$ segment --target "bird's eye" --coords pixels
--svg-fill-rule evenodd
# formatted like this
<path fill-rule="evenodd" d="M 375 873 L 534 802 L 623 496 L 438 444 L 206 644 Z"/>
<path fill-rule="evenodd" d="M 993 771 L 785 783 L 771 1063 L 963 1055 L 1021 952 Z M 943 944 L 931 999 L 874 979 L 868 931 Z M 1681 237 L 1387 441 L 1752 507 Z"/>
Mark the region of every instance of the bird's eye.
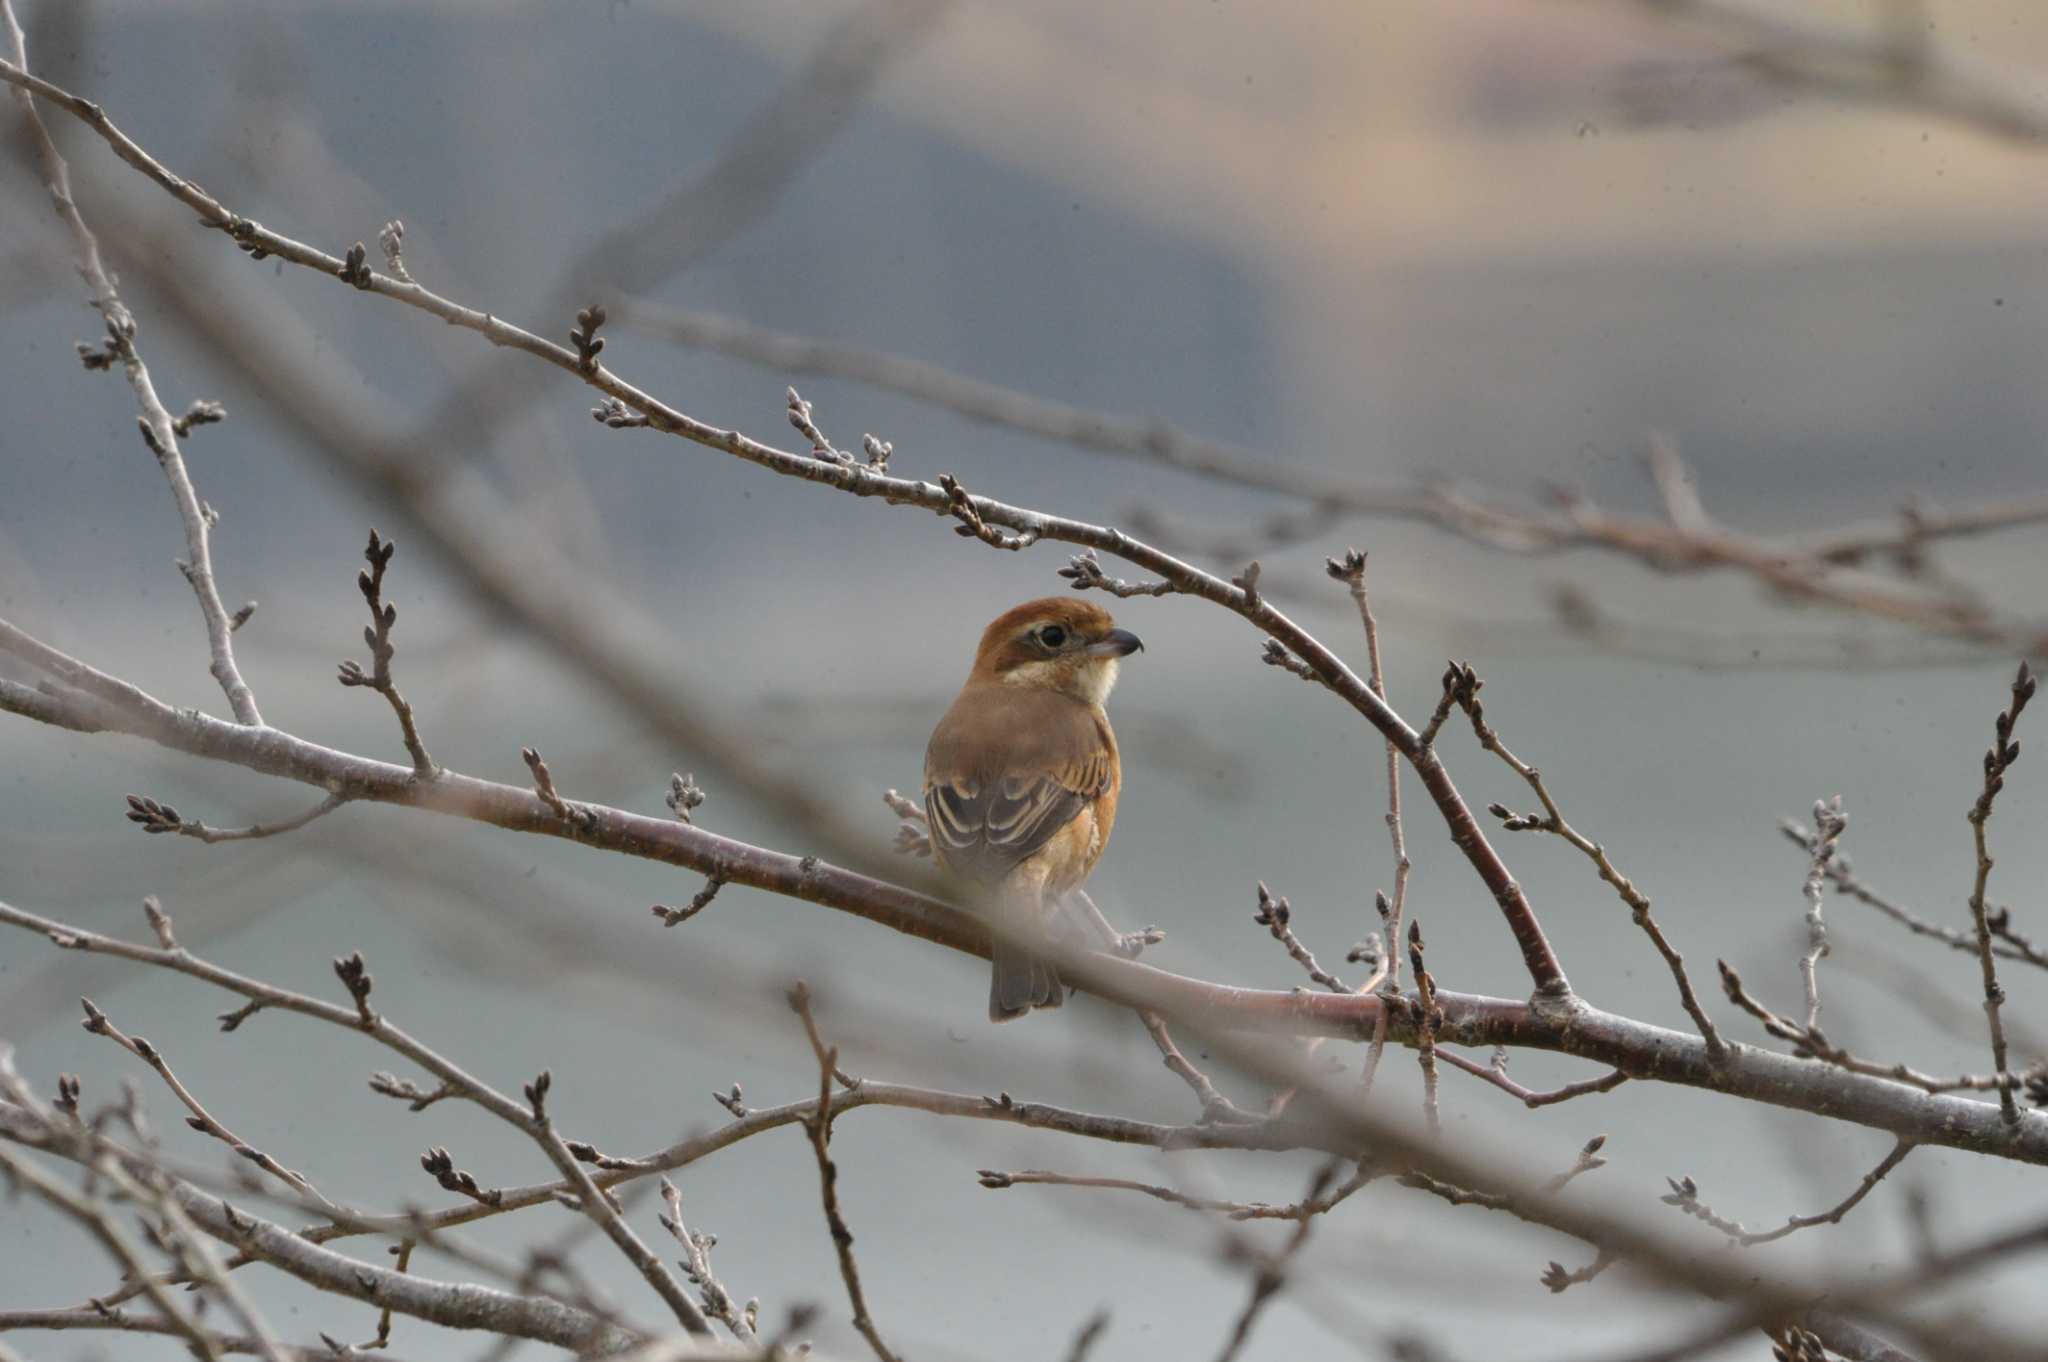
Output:
<path fill-rule="evenodd" d="M 1061 626 L 1055 624 L 1044 627 L 1039 634 L 1039 641 L 1048 648 L 1055 649 L 1062 647 L 1067 642 L 1067 631 Z"/>

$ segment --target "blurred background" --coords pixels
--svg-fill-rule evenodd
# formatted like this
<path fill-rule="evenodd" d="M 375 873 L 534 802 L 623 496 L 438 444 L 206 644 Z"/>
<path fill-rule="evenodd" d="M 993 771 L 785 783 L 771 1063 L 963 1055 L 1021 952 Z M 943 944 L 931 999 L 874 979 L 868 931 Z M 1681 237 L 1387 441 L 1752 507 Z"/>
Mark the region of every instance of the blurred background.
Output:
<path fill-rule="evenodd" d="M 139 143 L 242 213 L 334 254 L 401 218 L 406 266 L 424 286 L 558 340 L 590 300 L 612 307 L 606 364 L 690 415 L 793 449 L 783 392 L 795 382 L 836 444 L 892 440 L 893 472 L 1153 534 L 1213 568 L 1262 558 L 1270 595 L 1363 667 L 1351 602 L 1320 564 L 1350 543 L 1367 549 L 1395 707 L 1426 716 L 1447 655 L 1474 663 L 1502 734 L 1654 901 L 1705 992 L 1721 956 L 1782 1011 L 1797 1007 L 1805 858 L 1776 827 L 1840 792 L 1856 870 L 1933 919 L 1968 925 L 1969 807 L 2014 652 L 1775 601 L 1742 576 L 1661 573 L 1613 553 L 1508 554 L 1411 520 L 1319 514 L 1310 502 L 1041 437 L 882 388 L 676 340 L 698 313 L 927 364 L 1106 417 L 1228 444 L 1315 483 L 1394 491 L 1448 478 L 1491 501 L 1546 510 L 1559 487 L 1621 512 L 1659 513 L 1641 456 L 1656 433 L 1683 450 L 1709 513 L 1766 537 L 2043 492 L 2048 290 L 2048 10 L 2022 0 L 1731 6 L 1486 0 L 1454 6 L 881 1 L 236 4 L 23 0 L 32 68 L 102 105 Z M 523 784 L 522 744 L 544 752 L 565 795 L 657 813 L 672 770 L 697 775 L 705 827 L 795 852 L 833 845 L 761 789 L 801 787 L 884 853 L 895 826 L 879 792 L 918 785 L 923 745 L 989 617 L 1060 583 L 1061 547 L 990 553 L 933 517 L 836 495 L 649 432 L 606 430 L 569 377 L 414 311 L 236 251 L 69 120 L 49 113 L 168 405 L 219 398 L 231 414 L 187 446 L 228 604 L 261 600 L 237 653 L 270 723 L 340 749 L 404 760 L 387 707 L 332 680 L 364 623 L 353 579 L 370 525 L 396 538 L 397 673 L 436 759 L 466 773 Z M 551 1067 L 563 1123 L 610 1153 L 640 1153 L 727 1119 L 709 1097 L 737 1081 L 757 1106 L 814 1092 L 816 1069 L 781 991 L 804 976 L 852 1073 L 1177 1121 L 1195 1110 L 1130 1017 L 1090 1002 L 999 1030 L 983 1021 L 984 966 L 833 913 L 737 887 L 670 932 L 647 909 L 691 897 L 696 877 L 448 820 L 352 806 L 290 838 L 222 846 L 138 835 L 119 816 L 131 790 L 219 826 L 284 816 L 313 798 L 275 781 L 10 718 L 0 723 L 0 899 L 103 931 L 142 934 L 141 896 L 160 895 L 187 945 L 239 970 L 336 997 L 329 959 L 363 950 L 388 1015 L 505 1089 Z M 1167 598 L 1117 606 L 1145 642 L 1111 706 L 1126 755 L 1126 801 L 1095 897 L 1120 924 L 1163 926 L 1162 968 L 1266 988 L 1305 982 L 1250 918 L 1259 878 L 1292 899 L 1298 930 L 1328 965 L 1373 927 L 1372 893 L 1391 884 L 1378 737 L 1334 700 L 1260 664 L 1258 637 L 1213 607 Z M 1103 1357 L 1205 1356 L 1246 1293 L 1215 1223 L 1151 1201 L 1054 1187 L 983 1191 L 976 1168 L 1056 1167 L 1280 1201 L 1299 1195 L 1307 1160 L 1140 1152 L 872 1109 L 840 1122 L 835 1147 L 872 1305 L 891 1340 L 917 1359 L 1054 1357 L 1093 1310 L 1114 1311 Z M 120 383 L 73 358 L 98 332 L 9 106 L 0 210 L 0 615 L 169 702 L 225 713 L 185 582 L 180 527 Z M 99 1099 L 142 1067 L 75 1025 L 80 993 L 155 1043 L 227 1124 L 343 1200 L 445 1204 L 414 1159 L 439 1144 L 489 1185 L 541 1180 L 536 1151 L 455 1103 L 413 1116 L 362 1085 L 392 1060 L 339 1033 L 271 1015 L 221 1037 L 209 989 L 0 936 L 0 1032 L 41 1089 L 76 1071 Z M 1580 1356 L 1669 1336 L 1714 1308 L 1613 1273 L 1554 1298 L 1538 1274 L 1590 1254 L 1561 1238 L 1381 1184 L 1335 1214 L 1246 1354 L 1275 1359 L 1415 1334 L 1455 1356 Z M 1573 1187 L 1652 1214 L 1669 1175 L 1752 1227 L 1834 1204 L 1890 1144 L 1875 1132 L 1644 1083 L 1534 1113 L 1454 1072 L 1442 1092 L 1450 1129 L 1512 1140 L 1543 1171 L 1604 1130 L 1611 1165 Z M 794 1127 L 682 1171 L 683 1208 L 737 1296 L 824 1305 L 819 1343 L 856 1356 L 807 1147 Z M 1829 902 L 1828 1033 L 1853 1049 L 1939 1071 L 1987 1069 L 1971 956 L 1931 949 L 1847 899 Z M 1851 1220 L 1756 1252 L 1766 1264 L 1903 1262 L 1916 1192 L 1936 1242 L 2040 1208 L 2039 1176 L 2001 1162 L 1923 1150 Z M 1569 847 L 1503 839 L 1579 990 L 1607 1009 L 1684 1026 L 1664 965 Z M 1520 997 L 1527 981 L 1494 909 L 1410 784 L 1411 898 L 1444 988 Z M 76 1228 L 17 1202 L 0 1219 L 0 1309 L 77 1302 L 114 1278 Z M 2023 763 L 1999 805 L 1993 897 L 2039 919 L 2048 787 Z M 2048 545 L 2027 526 L 1936 550 L 2004 613 L 2039 611 Z M 268 1277 L 258 1297 L 290 1338 L 370 1336 L 367 1313 Z M 1529 798 L 1454 725 L 1445 750 L 1474 804 Z M 2008 971 L 2019 1063 L 2043 1056 L 2048 1006 L 2040 978 Z M 163 1356 L 164 1340 L 28 1334 L 38 1358 Z M 571 1213 L 543 1208 L 475 1229 L 507 1250 L 577 1233 Z M 227 1159 L 143 1083 L 170 1150 L 213 1166 Z M 476 1344 L 401 1320 L 394 1353 L 453 1357 Z M 1388 1057 L 1378 1100 L 1411 1105 L 1420 1088 L 1407 1052 Z M 580 1261 L 646 1313 L 626 1264 L 593 1246 Z M 1991 1276 L 1947 1305 L 2028 1317 Z M 1542 1086 L 1594 1072 L 1531 1054 L 1512 1072 Z M 1716 996 L 1709 1008 L 1741 1040 L 1763 1039 Z"/>

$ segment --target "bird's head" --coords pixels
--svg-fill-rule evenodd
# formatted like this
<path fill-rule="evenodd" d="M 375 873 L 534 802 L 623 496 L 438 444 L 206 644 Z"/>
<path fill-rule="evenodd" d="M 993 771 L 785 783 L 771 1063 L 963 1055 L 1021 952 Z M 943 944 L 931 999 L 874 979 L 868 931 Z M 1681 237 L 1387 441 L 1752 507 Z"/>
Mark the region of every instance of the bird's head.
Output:
<path fill-rule="evenodd" d="M 1053 690 L 1094 705 L 1104 704 L 1117 679 L 1120 659 L 1143 648 L 1142 642 L 1131 632 L 1116 627 L 1108 611 L 1089 601 L 1070 597 L 1049 597 L 1021 604 L 999 617 L 985 629 L 975 660 L 971 681 Z"/>

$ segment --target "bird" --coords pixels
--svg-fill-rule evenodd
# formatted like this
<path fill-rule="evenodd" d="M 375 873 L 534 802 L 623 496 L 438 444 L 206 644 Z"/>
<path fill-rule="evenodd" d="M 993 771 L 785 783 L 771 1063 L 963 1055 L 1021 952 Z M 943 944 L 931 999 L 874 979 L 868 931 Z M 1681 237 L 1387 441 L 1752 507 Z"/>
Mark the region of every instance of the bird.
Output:
<path fill-rule="evenodd" d="M 1047 937 L 1063 897 L 1081 886 L 1103 854 L 1115 821 L 1121 787 L 1120 752 L 1104 706 L 1118 678 L 1121 660 L 1144 648 L 1137 635 L 1116 626 L 1108 611 L 1084 599 L 1049 597 L 1020 604 L 997 617 L 983 632 L 967 681 L 931 736 L 926 755 L 923 792 L 933 855 L 939 866 L 975 892 L 978 908 L 995 916 L 989 1012 L 992 1021 L 1008 1021 L 1035 1009 L 1061 1006 L 1065 991 L 1059 972 L 1030 942 Z"/>

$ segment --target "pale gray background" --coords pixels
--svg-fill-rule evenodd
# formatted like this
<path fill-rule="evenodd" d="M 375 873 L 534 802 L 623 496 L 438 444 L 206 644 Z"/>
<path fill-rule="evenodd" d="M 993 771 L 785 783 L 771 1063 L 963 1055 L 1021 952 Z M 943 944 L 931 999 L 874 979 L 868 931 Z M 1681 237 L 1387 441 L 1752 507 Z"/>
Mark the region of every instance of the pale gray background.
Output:
<path fill-rule="evenodd" d="M 1555 480 L 1632 509 L 1652 505 L 1636 456 L 1651 427 L 1681 439 L 1713 510 L 1745 528 L 1784 532 L 1885 512 L 1910 492 L 1962 504 L 2041 487 L 2048 304 L 2040 154 L 1932 119 L 1720 85 L 1719 49 L 1593 5 L 1480 4 L 1441 19 L 1356 7 L 1043 4 L 957 8 L 863 100 L 756 224 L 653 296 L 930 360 L 1064 401 L 1147 416 L 1376 485 L 1448 473 L 1517 497 Z M 1084 1000 L 1056 1017 L 989 1030 L 977 964 L 798 903 L 731 887 L 702 918 L 664 934 L 645 908 L 694 893 L 696 878 L 473 826 L 356 807 L 288 841 L 211 848 L 129 831 L 119 796 L 142 790 L 217 824 L 292 811 L 306 795 L 257 778 L 11 720 L 0 724 L 0 897 L 106 931 L 141 932 L 140 896 L 161 894 L 188 943 L 237 968 L 334 996 L 328 959 L 361 948 L 389 1014 L 506 1089 L 551 1066 L 564 1122 L 609 1151 L 639 1152 L 725 1119 L 706 1094 L 739 1080 L 758 1105 L 810 1091 L 810 1058 L 779 991 L 804 974 L 855 1072 L 1182 1120 L 1192 1105 L 1130 1021 Z M 64 120 L 52 118 L 125 285 L 166 400 L 220 397 L 234 415 L 190 447 L 228 600 L 263 599 L 239 656 L 273 723 L 353 751 L 400 754 L 386 707 L 330 681 L 362 625 L 353 579 L 366 526 L 393 519 L 169 317 L 153 274 L 188 270 L 219 303 L 297 319 L 297 348 L 377 431 L 412 431 L 479 362 L 539 396 L 495 447 L 419 447 L 419 461 L 468 464 L 547 536 L 667 622 L 675 686 L 890 835 L 877 790 L 916 783 L 921 746 L 987 616 L 1057 586 L 1058 547 L 996 555 L 928 517 L 830 495 L 668 439 L 601 429 L 575 383 L 415 313 L 237 255 Z M 1370 546 L 1396 704 L 1424 713 L 1446 653 L 1476 662 L 1494 720 L 1656 901 L 1707 990 L 1717 954 L 1790 1009 L 1802 863 L 1773 824 L 1841 791 L 1857 866 L 1928 913 L 1963 923 L 1977 761 L 2011 666 L 1765 605 L 1741 582 L 1659 578 L 1605 558 L 1510 559 L 1405 525 L 1355 524 L 1267 557 L 1269 580 L 1308 587 L 1302 616 L 1362 664 L 1347 601 L 1318 565 L 1348 541 Z M 825 37 L 842 4 L 30 4 L 31 59 L 242 212 L 335 252 L 402 216 L 413 270 L 429 286 L 557 337 L 570 315 L 539 315 L 567 262 L 702 170 Z M 1240 622 L 1189 601 L 1133 601 L 1118 616 L 1148 640 L 1116 699 L 1129 794 L 1097 896 L 1117 918 L 1168 927 L 1163 967 L 1282 988 L 1299 975 L 1248 920 L 1256 877 L 1287 894 L 1324 961 L 1341 960 L 1387 880 L 1379 743 L 1346 709 L 1266 666 Z M 1117 1312 L 1102 1357 L 1204 1356 L 1244 1297 L 1206 1222 L 1149 1202 L 1052 1189 L 980 1190 L 978 1166 L 1106 1171 L 1279 1200 L 1297 1193 L 1305 1161 L 1159 1157 L 877 1109 L 844 1120 L 835 1147 L 877 1317 L 913 1358 L 1049 1358 L 1098 1304 Z M 117 380 L 81 371 L 70 346 L 95 330 L 38 191 L 17 157 L 1 177 L 0 611 L 167 699 L 217 710 L 174 515 Z M 349 1201 L 442 1200 L 413 1159 L 440 1143 L 487 1183 L 542 1177 L 531 1148 L 454 1103 L 414 1117 L 361 1085 L 393 1059 L 337 1032 L 270 1015 L 223 1039 L 209 989 L 0 936 L 0 1027 L 39 1086 L 78 1071 L 95 1097 L 141 1067 L 74 1025 L 79 992 L 158 1044 L 227 1123 Z M 1271 1310 L 1248 1355 L 1276 1359 L 1411 1328 L 1466 1356 L 1547 1356 L 1665 1336 L 1705 1307 L 1637 1296 L 1620 1273 L 1553 1300 L 1536 1277 L 1581 1246 L 1382 1186 L 1322 1228 L 1312 1283 Z M 467 595 L 416 534 L 398 535 L 399 673 L 438 759 L 476 774 L 520 781 L 519 746 L 539 745 L 567 793 L 658 812 L 668 772 L 693 767 Z M 1446 1120 L 1522 1140 L 1545 1169 L 1603 1130 L 1614 1165 L 1578 1185 L 1653 1211 L 1665 1174 L 1694 1173 L 1718 1209 L 1757 1224 L 1836 1201 L 1888 1143 L 1876 1133 L 1646 1085 L 1532 1114 L 1453 1073 Z M 1205 527 L 1236 527 L 1290 504 L 985 428 L 871 390 L 805 381 L 828 433 L 892 438 L 898 470 L 1093 519 L 1143 505 Z M 857 1356 L 798 1131 L 748 1142 L 678 1179 L 735 1292 L 826 1306 L 820 1340 Z M 1935 1070 L 1985 1069 L 1967 956 L 1929 952 L 1842 902 L 1824 984 L 1835 1038 Z M 1663 965 L 1567 848 L 1510 839 L 1507 849 L 1580 989 L 1602 1006 L 1681 1025 Z M 1923 1151 L 1846 1226 L 1763 1252 L 1855 1263 L 1903 1253 L 1905 1184 L 1926 1188 L 1942 1235 L 2003 1224 L 2043 1204 L 2036 1170 Z M 1487 898 L 1415 807 L 1413 899 L 1446 987 L 1515 996 L 1526 982 Z M 782 375 L 616 331 L 605 361 L 691 413 L 783 443 Z M 113 1277 L 73 1228 L 18 1202 L 0 1209 L 0 1307 L 75 1302 Z M 2023 760 L 2000 807 L 1995 895 L 2038 919 L 2048 778 Z M 1945 38 L 1986 54 L 2048 63 L 2048 23 L 2019 2 L 1939 7 Z M 1541 600 L 1567 579 L 1646 630 L 1634 657 L 1589 652 L 1546 627 Z M 2044 541 L 2032 530 L 1952 552 L 2015 610 L 2038 605 Z M 368 1313 L 273 1281 L 261 1295 L 288 1336 L 368 1337 Z M 800 850 L 805 836 L 702 773 L 708 827 Z M 24 1337 L 36 1358 L 168 1356 L 166 1341 Z M 1456 733 L 1447 750 L 1474 801 L 1527 796 Z M 479 1344 L 400 1321 L 393 1346 L 407 1357 L 470 1356 Z M 2036 975 L 2008 977 L 2026 1059 L 2048 1004 Z M 219 1165 L 158 1086 L 143 1086 L 174 1150 Z M 595 1250 L 585 1260 L 645 1318 L 658 1313 L 622 1263 Z M 504 1247 L 571 1227 L 541 1210 L 492 1225 Z M 1413 1101 L 1413 1064 L 1391 1058 L 1386 1101 Z M 1530 1056 L 1515 1069 L 1529 1083 L 1583 1074 Z"/>

